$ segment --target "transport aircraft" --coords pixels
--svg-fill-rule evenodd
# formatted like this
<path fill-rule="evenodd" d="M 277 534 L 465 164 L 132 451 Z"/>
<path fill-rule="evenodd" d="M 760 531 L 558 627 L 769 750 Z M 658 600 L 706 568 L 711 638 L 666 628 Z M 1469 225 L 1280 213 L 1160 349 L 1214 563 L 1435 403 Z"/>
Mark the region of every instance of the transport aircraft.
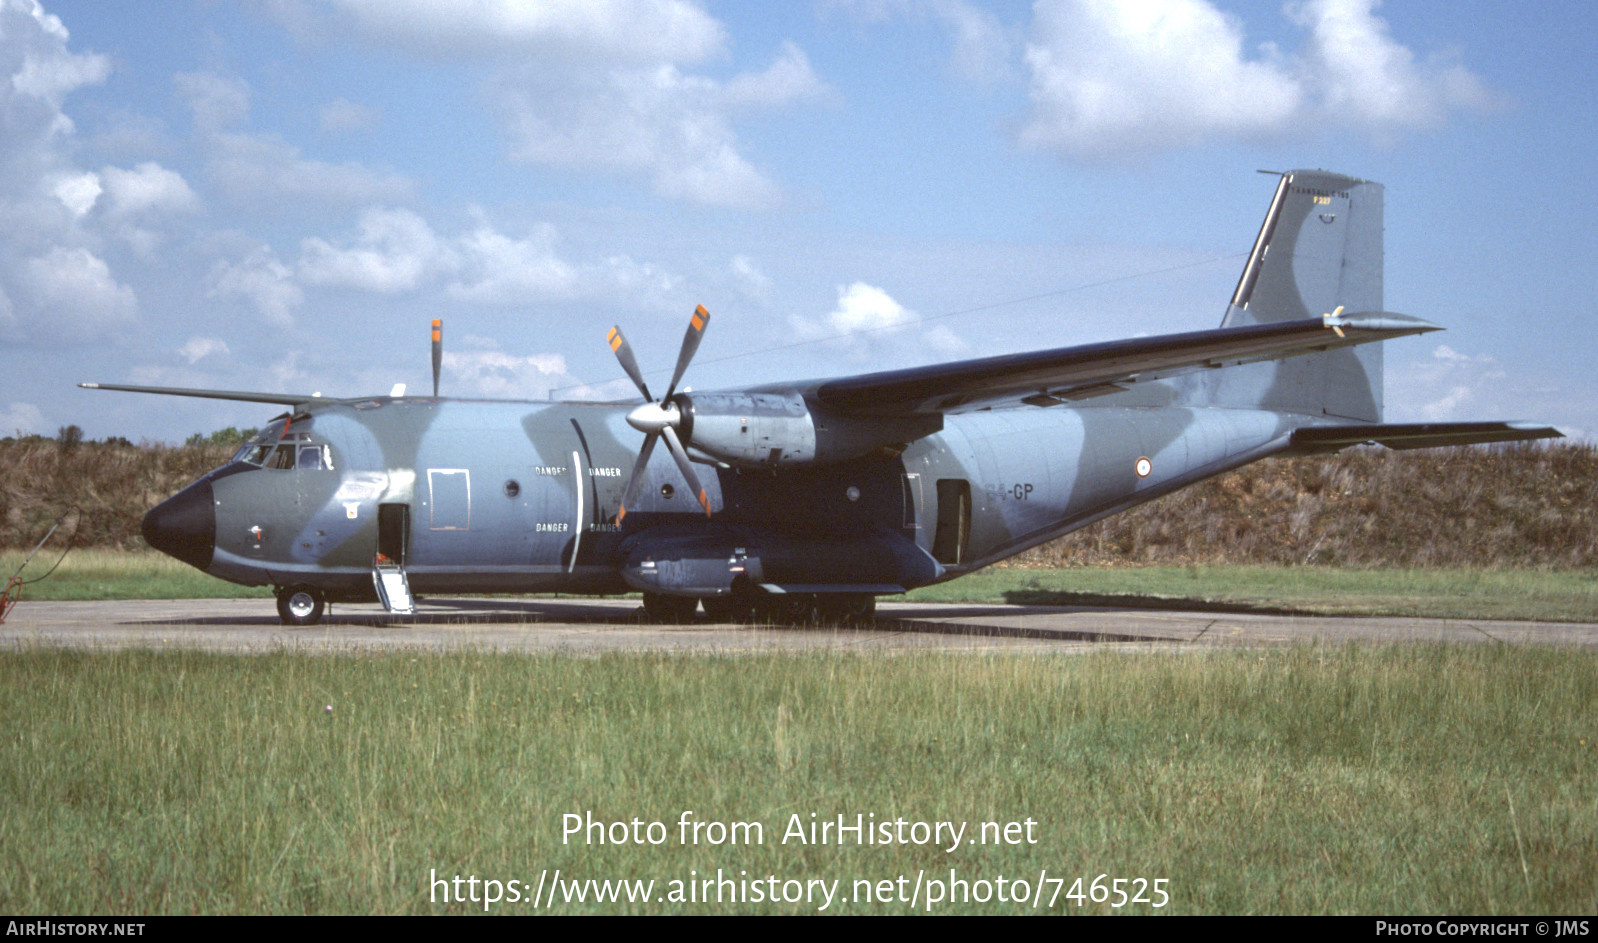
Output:
<path fill-rule="evenodd" d="M 434 321 L 433 396 L 344 397 L 94 384 L 84 387 L 274 404 L 288 408 L 231 459 L 147 513 L 142 530 L 150 545 L 223 580 L 275 587 L 281 619 L 292 626 L 318 623 L 328 601 L 380 600 L 392 613 L 412 613 L 416 594 L 642 592 L 646 615 L 660 621 L 755 616 L 785 622 L 870 619 L 876 597 L 959 577 L 1151 499 L 1266 457 L 1329 452 L 1364 443 L 1409 449 L 1555 437 L 1553 427 L 1519 422 L 1384 423 L 1381 341 L 1440 329 L 1428 321 L 1383 310 L 1383 187 L 1376 183 L 1321 171 L 1284 172 L 1219 327 L 828 379 L 709 391 L 678 390 L 710 318 L 703 306 L 693 313 L 670 383 L 655 397 L 619 328 L 607 338 L 643 403 L 497 401 L 439 397 L 440 336 Z"/>

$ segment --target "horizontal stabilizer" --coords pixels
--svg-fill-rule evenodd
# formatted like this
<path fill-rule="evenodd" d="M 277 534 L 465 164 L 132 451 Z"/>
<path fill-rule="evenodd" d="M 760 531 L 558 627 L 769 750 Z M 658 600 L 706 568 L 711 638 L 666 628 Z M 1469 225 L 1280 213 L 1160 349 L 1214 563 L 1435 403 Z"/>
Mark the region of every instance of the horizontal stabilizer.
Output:
<path fill-rule="evenodd" d="M 1041 405 L 1114 391 L 1124 385 L 1237 364 L 1273 360 L 1437 330 L 1441 327 L 1423 319 L 1389 312 L 1344 313 L 1340 310 L 1320 317 L 1138 338 L 881 372 L 821 382 L 815 386 L 815 397 L 828 407 L 856 415 L 901 415 L 913 413 L 956 412 L 1017 402 Z"/>
<path fill-rule="evenodd" d="M 1554 427 L 1521 422 L 1456 422 L 1450 423 L 1377 424 L 1302 427 L 1292 433 L 1288 454 L 1314 454 L 1332 452 L 1354 445 L 1379 444 L 1395 450 L 1403 450 L 1529 440 L 1563 437 Z"/>
<path fill-rule="evenodd" d="M 276 393 L 267 393 L 196 389 L 89 383 L 78 383 L 81 388 L 180 396 L 294 406 L 322 398 L 315 395 Z"/>

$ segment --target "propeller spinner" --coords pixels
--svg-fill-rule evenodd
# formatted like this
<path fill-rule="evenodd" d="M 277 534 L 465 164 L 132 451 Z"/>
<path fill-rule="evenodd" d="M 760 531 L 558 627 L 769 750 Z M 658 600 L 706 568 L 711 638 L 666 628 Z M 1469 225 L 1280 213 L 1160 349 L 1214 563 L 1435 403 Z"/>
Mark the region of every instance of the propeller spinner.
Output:
<path fill-rule="evenodd" d="M 646 436 L 627 485 L 616 519 L 617 526 L 621 524 L 642 478 L 657 439 L 664 439 L 681 473 L 707 516 L 711 514 L 709 500 L 678 435 L 682 420 L 681 409 L 672 400 L 679 382 L 697 350 L 710 315 L 702 305 L 696 308 L 683 341 L 673 375 L 664 397 L 657 401 L 651 396 L 632 351 L 619 327 L 612 328 L 606 338 L 623 368 L 647 401 L 628 414 L 627 422 Z"/>

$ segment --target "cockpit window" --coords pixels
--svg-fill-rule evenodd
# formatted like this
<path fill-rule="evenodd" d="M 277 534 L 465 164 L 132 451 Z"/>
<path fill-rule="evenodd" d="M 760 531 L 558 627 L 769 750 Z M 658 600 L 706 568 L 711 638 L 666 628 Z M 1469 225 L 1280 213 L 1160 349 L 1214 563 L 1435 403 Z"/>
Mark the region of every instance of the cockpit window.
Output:
<path fill-rule="evenodd" d="M 263 467 L 282 470 L 293 469 L 295 465 L 295 442 L 283 442 L 272 449 L 264 461 Z"/>
<path fill-rule="evenodd" d="M 297 467 L 303 469 L 331 469 L 330 452 L 328 446 L 324 444 L 307 443 L 302 445 L 298 450 Z"/>
<path fill-rule="evenodd" d="M 316 442 L 308 432 L 282 433 L 280 424 L 273 424 L 235 454 L 234 460 L 269 469 L 284 470 L 306 469 L 331 470 L 334 466 L 331 448 L 325 442 Z"/>

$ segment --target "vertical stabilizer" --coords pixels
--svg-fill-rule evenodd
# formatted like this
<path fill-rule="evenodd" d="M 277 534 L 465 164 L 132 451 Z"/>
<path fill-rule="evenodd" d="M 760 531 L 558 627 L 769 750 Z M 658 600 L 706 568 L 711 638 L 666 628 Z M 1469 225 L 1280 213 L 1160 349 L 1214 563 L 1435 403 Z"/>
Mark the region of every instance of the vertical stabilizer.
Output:
<path fill-rule="evenodd" d="M 1342 307 L 1347 314 L 1383 311 L 1383 189 L 1381 184 L 1322 171 L 1293 171 L 1283 174 L 1221 326 L 1227 327 L 1316 318 Z M 1253 406 L 1312 415 L 1379 422 L 1382 414 L 1382 345 L 1367 345 L 1226 370 L 1209 386 L 1212 400 L 1222 405 Z"/>

